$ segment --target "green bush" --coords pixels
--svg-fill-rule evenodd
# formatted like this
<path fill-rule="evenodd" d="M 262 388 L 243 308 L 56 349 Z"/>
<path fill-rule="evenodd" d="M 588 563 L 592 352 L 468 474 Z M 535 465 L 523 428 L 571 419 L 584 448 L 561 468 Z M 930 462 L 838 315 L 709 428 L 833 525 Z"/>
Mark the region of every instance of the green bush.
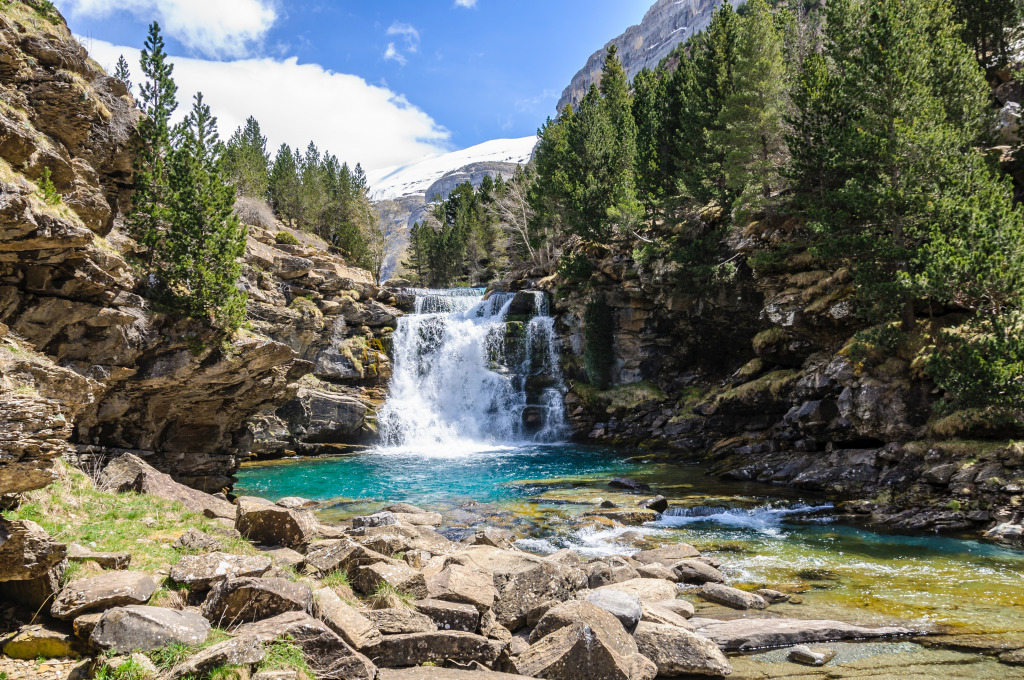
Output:
<path fill-rule="evenodd" d="M 56 23 L 61 19 L 58 11 L 54 4 L 48 0 L 25 0 L 26 4 L 33 9 L 38 16 L 52 23 Z"/>
<path fill-rule="evenodd" d="M 300 241 L 292 233 L 282 231 L 275 234 L 275 240 L 278 244 L 287 245 L 292 245 L 296 246 L 300 245 Z"/>
<path fill-rule="evenodd" d="M 53 206 L 59 205 L 62 199 L 55 187 L 52 181 L 52 174 L 49 167 L 45 167 L 39 180 L 37 183 L 42 200 L 48 205 Z"/>
<path fill-rule="evenodd" d="M 584 253 L 578 251 L 562 256 L 559 262 L 557 270 L 558 275 L 570 283 L 575 284 L 584 284 L 589 281 L 593 273 L 593 267 L 589 259 Z"/>
<path fill-rule="evenodd" d="M 587 375 L 591 384 L 601 390 L 607 390 L 611 383 L 614 360 L 614 320 L 613 311 L 603 297 L 588 302 L 584 314 L 584 330 L 585 346 L 584 359 Z"/>
<path fill-rule="evenodd" d="M 1004 406 L 1018 408 L 1024 403 L 1024 333 L 1020 330 L 1024 322 L 1024 316 L 1018 314 L 1010 318 L 977 319 L 957 329 L 943 332 L 940 337 L 940 347 L 928 360 L 927 373 L 946 394 L 946 399 L 938 405 L 944 411 L 992 406 Z"/>

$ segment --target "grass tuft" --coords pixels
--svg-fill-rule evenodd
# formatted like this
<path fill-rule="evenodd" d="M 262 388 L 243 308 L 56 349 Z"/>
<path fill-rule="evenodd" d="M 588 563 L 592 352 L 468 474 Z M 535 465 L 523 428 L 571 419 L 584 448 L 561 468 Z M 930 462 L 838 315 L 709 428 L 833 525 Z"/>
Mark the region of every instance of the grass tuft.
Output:
<path fill-rule="evenodd" d="M 411 594 L 403 592 L 386 582 L 382 582 L 368 600 L 372 609 L 381 609 L 404 608 L 413 609 L 416 597 Z"/>
<path fill-rule="evenodd" d="M 351 587 L 350 579 L 347 573 L 343 570 L 337 570 L 320 579 L 323 585 L 331 588 L 342 587 L 348 588 Z"/>
<path fill-rule="evenodd" d="M 286 636 L 266 645 L 264 650 L 265 654 L 264 660 L 256 667 L 259 672 L 267 671 L 290 670 L 300 671 L 308 676 L 313 676 L 312 672 L 308 665 L 303 649 L 297 644 L 291 636 Z"/>

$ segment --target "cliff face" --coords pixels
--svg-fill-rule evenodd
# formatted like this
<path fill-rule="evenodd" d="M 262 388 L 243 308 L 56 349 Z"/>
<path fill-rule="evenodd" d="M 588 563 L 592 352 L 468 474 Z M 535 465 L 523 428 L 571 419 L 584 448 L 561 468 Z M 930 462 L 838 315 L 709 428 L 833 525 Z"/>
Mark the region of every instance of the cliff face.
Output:
<path fill-rule="evenodd" d="M 623 65 L 631 79 L 644 68 L 653 69 L 677 46 L 708 26 L 715 10 L 725 0 L 658 0 L 650 9 L 640 24 L 629 28 L 621 35 L 613 39 L 591 56 L 582 70 L 574 76 L 558 102 L 557 111 L 561 111 L 568 105 L 577 106 L 592 84 L 599 84 L 603 64 L 608 47 L 616 44 Z M 737 8 L 744 0 L 728 0 Z"/>
<path fill-rule="evenodd" d="M 317 347 L 338 350 L 359 330 L 363 341 L 395 318 L 373 298 L 392 299 L 316 245 L 278 246 L 271 230 L 254 229 L 247 252 L 244 285 L 250 292 L 252 329 L 226 342 L 199 324 L 162 314 L 140 296 L 146 274 L 134 252 L 135 244 L 120 231 L 132 183 L 131 140 L 139 115 L 126 89 L 91 61 L 60 19 L 50 20 L 23 3 L 8 4 L 0 18 L 0 386 L 0 495 L 46 486 L 50 478 L 49 461 L 62 454 L 87 466 L 121 450 L 132 450 L 189 485 L 212 490 L 228 487 L 251 438 L 242 426 L 254 413 L 272 411 L 301 392 L 296 380 L 317 368 Z M 339 359 L 332 370 L 339 378 L 366 384 L 366 367 L 381 362 L 375 354 L 357 368 Z M 60 199 L 45 190 L 46 170 Z"/>

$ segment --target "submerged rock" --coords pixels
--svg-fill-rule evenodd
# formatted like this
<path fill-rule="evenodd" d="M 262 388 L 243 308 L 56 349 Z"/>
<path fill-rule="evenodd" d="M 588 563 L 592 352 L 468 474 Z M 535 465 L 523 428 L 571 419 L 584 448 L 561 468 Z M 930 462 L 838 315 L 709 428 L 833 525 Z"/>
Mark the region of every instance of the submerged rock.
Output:
<path fill-rule="evenodd" d="M 905 636 L 914 633 L 910 629 L 892 626 L 886 627 L 865 627 L 843 622 L 826 620 L 770 619 L 758 618 L 754 619 L 738 619 L 730 621 L 718 621 L 705 619 L 693 621 L 697 633 L 713 641 L 723 650 L 736 651 L 851 639 L 864 639 Z"/>

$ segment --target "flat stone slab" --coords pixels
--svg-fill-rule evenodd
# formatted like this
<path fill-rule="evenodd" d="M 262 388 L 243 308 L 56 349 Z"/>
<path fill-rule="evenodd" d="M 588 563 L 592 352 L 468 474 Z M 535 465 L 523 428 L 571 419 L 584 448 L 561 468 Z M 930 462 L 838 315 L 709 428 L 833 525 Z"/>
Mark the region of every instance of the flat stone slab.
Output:
<path fill-rule="evenodd" d="M 181 644 L 191 646 L 203 644 L 211 631 L 211 624 L 198 613 L 187 611 L 177 611 L 158 607 L 138 606 L 129 606 L 107 610 L 92 631 L 89 639 L 99 647 L 119 654 L 148 651 L 161 648 L 171 644 Z"/>
<path fill-rule="evenodd" d="M 728 651 L 739 651 L 843 640 L 908 636 L 916 632 L 909 629 L 895 626 L 870 628 L 838 621 L 760 618 L 717 621 L 706 619 L 691 619 L 697 633 L 712 640 L 721 648 Z"/>
<path fill-rule="evenodd" d="M 170 569 L 170 579 L 177 583 L 187 585 L 197 590 L 207 590 L 215 584 L 230 578 L 251 577 L 260 577 L 271 568 L 273 559 L 269 556 L 246 556 L 215 552 L 202 555 L 189 555 L 184 557 Z"/>
<path fill-rule="evenodd" d="M 308 585 L 303 583 L 295 583 L 279 578 L 246 578 L 230 579 L 217 584 L 210 592 L 202 607 L 202 615 L 218 626 L 233 627 L 241 624 L 277 616 L 289 612 L 309 612 L 312 605 L 312 594 Z"/>
<path fill-rule="evenodd" d="M 131 561 L 131 553 L 123 553 L 97 552 L 75 543 L 73 543 L 68 546 L 67 558 L 72 562 L 82 562 L 91 561 L 95 562 L 104 569 L 122 570 L 127 569 Z"/>
<path fill-rule="evenodd" d="M 3 646 L 2 650 L 5 655 L 14 659 L 31 660 L 41 658 L 69 658 L 78 657 L 81 645 L 80 641 L 68 633 L 39 625 L 32 625 L 23 628 Z"/>
<path fill-rule="evenodd" d="M 366 650 L 366 654 L 377 661 L 379 667 L 402 667 L 417 666 L 430 662 L 451 661 L 464 664 L 478 662 L 487 665 L 494 663 L 500 655 L 503 644 L 478 635 L 462 632 L 440 632 L 385 636 L 379 644 Z"/>
<path fill-rule="evenodd" d="M 115 607 L 139 604 L 145 604 L 157 589 L 155 581 L 148 575 L 137 572 L 115 571 L 105 573 L 94 577 L 71 582 L 59 593 L 51 608 L 51 614 L 57 619 L 70 620 L 82 614 L 110 609 Z"/>
<path fill-rule="evenodd" d="M 769 604 L 759 595 L 734 588 L 718 583 L 705 583 L 697 594 L 703 599 L 732 608 L 742 610 L 764 610 Z"/>

